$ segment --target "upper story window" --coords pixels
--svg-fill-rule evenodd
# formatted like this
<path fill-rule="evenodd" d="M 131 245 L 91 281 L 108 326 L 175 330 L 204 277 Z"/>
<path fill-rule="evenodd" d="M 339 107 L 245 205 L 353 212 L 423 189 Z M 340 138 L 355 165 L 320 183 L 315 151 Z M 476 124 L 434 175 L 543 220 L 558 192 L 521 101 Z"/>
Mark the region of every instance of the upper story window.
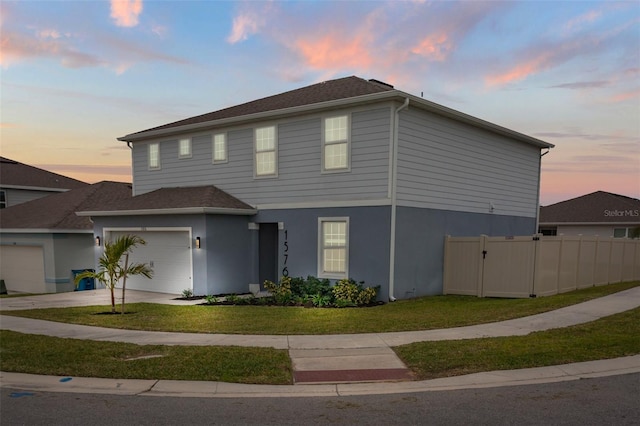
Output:
<path fill-rule="evenodd" d="M 319 218 L 318 243 L 319 241 L 318 254 L 318 277 L 339 279 L 348 277 L 348 229 L 349 221 L 347 217 L 341 218 Z"/>
<path fill-rule="evenodd" d="M 255 177 L 273 177 L 277 176 L 277 149 L 276 130 L 275 126 L 269 126 L 255 129 Z"/>
<path fill-rule="evenodd" d="M 150 143 L 148 146 L 148 169 L 160 169 L 160 154 L 159 143 Z"/>
<path fill-rule="evenodd" d="M 192 155 L 192 140 L 189 138 L 184 138 L 179 140 L 179 158 L 190 158 Z"/>
<path fill-rule="evenodd" d="M 7 203 L 6 192 L 5 190 L 0 190 L 0 209 L 5 208 L 7 207 Z"/>
<path fill-rule="evenodd" d="M 323 135 L 323 142 L 322 165 L 323 171 L 348 171 L 350 166 L 349 157 L 349 120 L 347 115 L 324 118 Z"/>
<path fill-rule="evenodd" d="M 225 134 L 217 134 L 213 136 L 213 160 L 212 158 L 213 163 L 222 163 L 227 162 L 227 143 Z"/>

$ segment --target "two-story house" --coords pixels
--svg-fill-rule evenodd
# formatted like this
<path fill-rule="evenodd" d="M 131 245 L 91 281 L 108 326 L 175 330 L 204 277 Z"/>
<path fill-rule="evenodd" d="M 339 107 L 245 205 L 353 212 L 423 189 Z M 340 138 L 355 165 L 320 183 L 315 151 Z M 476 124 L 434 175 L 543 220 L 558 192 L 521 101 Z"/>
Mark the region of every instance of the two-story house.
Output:
<path fill-rule="evenodd" d="M 3 157 L 0 157 L 0 209 L 8 207 L 50 195 L 55 194 L 73 189 L 80 188 L 88 185 L 87 183 Z"/>
<path fill-rule="evenodd" d="M 535 234 L 539 194 L 541 151 L 553 145 L 422 99 L 375 80 L 347 77 L 317 84 L 131 134 L 118 138 L 132 148 L 134 197 L 107 210 L 79 212 L 93 219 L 95 232 L 106 239 L 129 231 L 143 236 L 149 243 L 135 250 L 136 261 L 148 262 L 156 269 L 153 280 L 133 279 L 126 284 L 132 288 L 178 293 L 187 288 L 200 295 L 248 291 L 250 285 L 284 276 L 313 276 L 337 279 L 347 277 L 381 287 L 380 298 L 384 300 L 442 293 L 444 235 L 458 236 Z"/>

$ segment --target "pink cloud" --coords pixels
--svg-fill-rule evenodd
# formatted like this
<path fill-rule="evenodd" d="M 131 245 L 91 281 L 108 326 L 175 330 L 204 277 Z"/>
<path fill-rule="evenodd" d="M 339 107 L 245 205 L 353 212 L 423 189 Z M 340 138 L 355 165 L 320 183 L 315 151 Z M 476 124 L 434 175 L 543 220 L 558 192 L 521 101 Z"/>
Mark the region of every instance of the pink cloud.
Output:
<path fill-rule="evenodd" d="M 111 0 L 111 18 L 113 18 L 117 26 L 126 27 L 134 27 L 138 25 L 138 18 L 142 11 L 143 7 L 142 0 Z"/>
<path fill-rule="evenodd" d="M 0 39 L 0 65 L 5 68 L 12 64 L 31 58 L 44 57 L 60 58 L 63 66 L 70 68 L 77 68 L 101 65 L 104 63 L 93 55 L 81 52 L 74 49 L 65 42 L 57 39 L 39 39 L 8 31 L 4 31 Z"/>
<path fill-rule="evenodd" d="M 640 89 L 636 89 L 636 90 L 629 91 L 627 92 L 619 93 L 609 98 L 609 102 L 616 103 L 623 102 L 630 99 L 640 98 Z"/>
<path fill-rule="evenodd" d="M 443 61 L 446 59 L 447 55 L 453 48 L 453 44 L 446 33 L 440 33 L 438 34 L 433 34 L 426 37 L 415 47 L 410 50 L 414 53 L 435 61 Z"/>
<path fill-rule="evenodd" d="M 298 40 L 295 44 L 297 49 L 302 56 L 307 65 L 316 70 L 323 69 L 344 67 L 367 68 L 373 63 L 373 59 L 364 39 L 360 36 L 349 40 L 339 34 L 328 34 L 323 37 L 302 40 Z"/>
<path fill-rule="evenodd" d="M 502 85 L 516 81 L 522 80 L 533 74 L 535 74 L 551 66 L 553 59 L 553 54 L 550 52 L 542 52 L 539 56 L 512 67 L 512 68 L 505 72 L 488 76 L 485 80 L 487 84 L 491 86 Z"/>

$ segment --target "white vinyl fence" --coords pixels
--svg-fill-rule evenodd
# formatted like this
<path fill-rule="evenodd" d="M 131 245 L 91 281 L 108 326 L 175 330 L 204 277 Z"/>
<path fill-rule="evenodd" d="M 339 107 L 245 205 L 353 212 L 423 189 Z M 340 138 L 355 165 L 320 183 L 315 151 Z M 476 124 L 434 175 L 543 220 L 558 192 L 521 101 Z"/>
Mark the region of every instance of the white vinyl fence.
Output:
<path fill-rule="evenodd" d="M 473 237 L 454 237 L 446 236 L 445 243 L 443 294 L 474 295 L 480 297 L 500 297 L 519 298 L 551 295 L 594 286 L 640 279 L 640 240 L 636 239 L 579 236 Z"/>

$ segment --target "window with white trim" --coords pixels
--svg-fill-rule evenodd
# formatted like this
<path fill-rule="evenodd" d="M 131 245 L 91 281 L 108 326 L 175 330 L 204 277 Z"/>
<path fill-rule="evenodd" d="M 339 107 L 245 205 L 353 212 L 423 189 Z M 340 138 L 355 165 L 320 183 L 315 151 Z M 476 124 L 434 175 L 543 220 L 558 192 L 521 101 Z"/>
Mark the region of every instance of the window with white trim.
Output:
<path fill-rule="evenodd" d="M 179 140 L 179 158 L 190 158 L 192 155 L 192 142 L 191 138 L 184 138 Z"/>
<path fill-rule="evenodd" d="M 324 118 L 323 129 L 323 146 L 322 163 L 323 171 L 342 171 L 349 170 L 349 118 L 346 114 L 342 116 Z"/>
<path fill-rule="evenodd" d="M 629 233 L 629 229 L 627 228 L 615 228 L 613 237 L 616 238 L 627 238 Z"/>
<path fill-rule="evenodd" d="M 254 171 L 256 177 L 273 177 L 277 176 L 277 149 L 276 130 L 275 126 L 267 126 L 269 127 L 255 128 L 255 167 Z"/>
<path fill-rule="evenodd" d="M 217 134 L 213 136 L 213 160 L 212 158 L 213 163 L 222 163 L 227 162 L 227 149 L 226 134 Z"/>
<path fill-rule="evenodd" d="M 348 277 L 348 249 L 349 221 L 347 217 L 341 218 L 319 218 L 318 241 L 319 241 L 318 254 L 318 277 L 339 279 Z"/>
<path fill-rule="evenodd" d="M 160 156 L 159 143 L 150 143 L 148 146 L 148 169 L 160 169 Z"/>

